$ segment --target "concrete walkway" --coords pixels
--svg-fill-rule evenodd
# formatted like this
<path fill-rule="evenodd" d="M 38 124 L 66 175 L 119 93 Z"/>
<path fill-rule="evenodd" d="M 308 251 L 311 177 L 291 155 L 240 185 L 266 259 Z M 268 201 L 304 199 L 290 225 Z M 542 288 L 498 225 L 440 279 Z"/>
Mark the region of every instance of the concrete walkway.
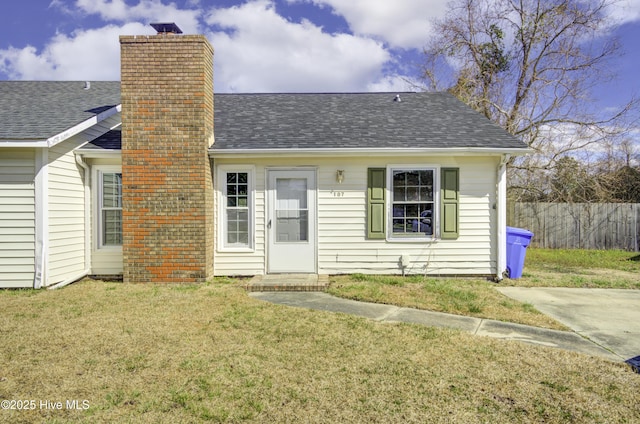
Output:
<path fill-rule="evenodd" d="M 557 288 L 540 288 L 498 287 L 501 293 L 518 301 L 532 304 L 536 309 L 564 324 L 580 335 L 614 352 L 624 360 L 640 356 L 640 290 Z"/>
<path fill-rule="evenodd" d="M 602 346 L 581 336 L 578 333 L 543 329 L 535 327 L 484 319 L 378 304 L 343 299 L 321 292 L 283 292 L 251 292 L 249 296 L 265 301 L 288 306 L 343 313 L 359 316 L 383 322 L 402 322 L 458 329 L 477 335 L 524 342 L 532 344 L 564 349 L 601 357 L 615 361 L 620 361 L 626 359 L 609 351 Z"/>

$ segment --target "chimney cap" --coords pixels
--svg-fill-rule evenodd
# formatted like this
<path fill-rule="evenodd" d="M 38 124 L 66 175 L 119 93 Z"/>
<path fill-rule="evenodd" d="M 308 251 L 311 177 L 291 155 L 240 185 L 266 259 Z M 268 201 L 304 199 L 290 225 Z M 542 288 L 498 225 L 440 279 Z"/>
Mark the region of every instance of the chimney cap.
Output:
<path fill-rule="evenodd" d="M 150 23 L 151 26 L 156 30 L 158 34 L 165 33 L 182 34 L 182 30 L 174 23 L 170 22 L 172 23 Z"/>

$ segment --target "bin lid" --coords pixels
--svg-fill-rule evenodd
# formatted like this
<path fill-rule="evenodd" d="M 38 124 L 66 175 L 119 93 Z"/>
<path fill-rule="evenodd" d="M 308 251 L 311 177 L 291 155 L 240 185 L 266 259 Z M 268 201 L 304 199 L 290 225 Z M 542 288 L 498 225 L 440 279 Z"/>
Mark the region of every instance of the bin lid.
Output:
<path fill-rule="evenodd" d="M 534 234 L 531 232 L 527 230 L 519 228 L 506 226 L 506 231 L 508 235 L 516 235 L 523 236 L 531 238 Z"/>

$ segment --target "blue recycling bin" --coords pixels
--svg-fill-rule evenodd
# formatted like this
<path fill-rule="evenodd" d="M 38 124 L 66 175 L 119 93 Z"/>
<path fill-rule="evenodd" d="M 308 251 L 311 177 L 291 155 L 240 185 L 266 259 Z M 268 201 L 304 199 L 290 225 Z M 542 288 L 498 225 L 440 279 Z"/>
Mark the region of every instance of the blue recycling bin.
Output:
<path fill-rule="evenodd" d="M 509 278 L 513 279 L 520 278 L 522 275 L 525 259 L 526 249 L 529 245 L 534 234 L 531 232 L 524 229 L 506 226 L 507 250 L 506 255 L 507 263 L 507 267 Z"/>

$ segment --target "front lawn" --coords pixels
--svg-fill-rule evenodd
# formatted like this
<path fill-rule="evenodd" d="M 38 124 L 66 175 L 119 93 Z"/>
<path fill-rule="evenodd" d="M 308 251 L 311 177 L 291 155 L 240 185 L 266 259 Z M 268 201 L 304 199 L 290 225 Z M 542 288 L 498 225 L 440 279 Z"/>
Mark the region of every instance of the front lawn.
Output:
<path fill-rule="evenodd" d="M 384 303 L 461 315 L 465 315 L 555 329 L 567 329 L 563 325 L 549 317 L 540 313 L 530 304 L 517 302 L 501 294 L 495 289 L 496 285 L 531 287 L 582 287 L 640 289 L 640 261 L 637 252 L 534 249 L 528 249 L 522 279 L 505 279 L 497 284 L 482 278 L 454 278 L 415 276 L 403 277 L 397 276 L 364 275 L 332 276 L 329 292 L 334 295 L 357 300 Z"/>
<path fill-rule="evenodd" d="M 640 376 L 625 365 L 562 350 L 473 336 L 459 331 L 404 324 L 381 323 L 352 316 L 273 305 L 250 298 L 238 284 L 218 282 L 185 286 L 109 283 L 86 280 L 56 291 L 0 290 L 0 378 L 1 422 L 93 423 L 98 422 L 154 423 L 241 422 L 270 423 L 298 422 L 321 423 L 378 422 L 429 423 L 474 422 L 619 423 L 640 421 Z M 35 409 L 5 409 L 33 399 Z"/>

